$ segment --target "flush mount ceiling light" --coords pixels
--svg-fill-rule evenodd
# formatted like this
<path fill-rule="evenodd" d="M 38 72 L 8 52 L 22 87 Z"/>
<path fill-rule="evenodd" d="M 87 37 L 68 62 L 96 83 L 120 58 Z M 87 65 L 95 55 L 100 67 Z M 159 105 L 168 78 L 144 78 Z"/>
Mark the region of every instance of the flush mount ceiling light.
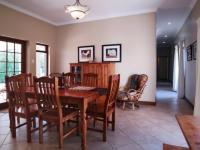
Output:
<path fill-rule="evenodd" d="M 75 0 L 77 1 L 72 5 L 66 5 L 65 7 L 65 11 L 66 13 L 70 13 L 73 18 L 78 20 L 84 18 L 86 14 L 87 14 L 89 10 L 88 6 L 84 5 L 81 4 L 79 0 Z"/>

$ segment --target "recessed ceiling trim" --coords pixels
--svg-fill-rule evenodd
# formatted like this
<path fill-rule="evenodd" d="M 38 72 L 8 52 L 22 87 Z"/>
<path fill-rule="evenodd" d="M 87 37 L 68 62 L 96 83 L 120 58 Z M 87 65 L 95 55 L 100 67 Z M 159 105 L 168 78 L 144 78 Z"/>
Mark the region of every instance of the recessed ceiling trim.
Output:
<path fill-rule="evenodd" d="M 22 13 L 38 19 L 42 21 L 46 22 L 55 26 L 57 26 L 57 24 L 56 23 L 49 20 L 40 16 L 25 9 L 19 7 L 8 2 L 4 1 L 0 1 L 0 5 L 1 4 L 8 7 L 13 9 Z"/>
<path fill-rule="evenodd" d="M 147 10 L 140 11 L 136 11 L 129 13 L 122 13 L 119 15 L 112 15 L 105 17 L 97 17 L 88 19 L 86 18 L 82 20 L 77 20 L 79 21 L 75 20 L 64 22 L 58 23 L 57 26 L 61 26 L 66 25 L 78 23 L 89 22 L 101 20 L 111 19 L 114 18 L 123 17 L 127 17 L 133 15 L 143 14 L 156 12 L 158 10 L 156 9 L 145 9 Z"/>
<path fill-rule="evenodd" d="M 27 10 L 12 4 L 3 0 L 4 1 L 0 1 L 0 5 L 1 4 L 8 7 L 20 12 L 28 15 L 38 19 L 42 21 L 46 22 L 55 26 L 61 26 L 65 25 L 78 23 L 89 22 L 100 20 L 110 19 L 113 18 L 129 16 L 134 15 L 143 14 L 148 13 L 155 12 L 157 11 L 156 7 L 155 9 L 150 9 L 135 11 L 128 13 L 123 13 L 116 15 L 112 15 L 104 17 L 97 17 L 88 19 L 86 18 L 82 20 L 75 20 L 63 22 L 54 22 L 50 20 L 40 16 L 35 13 L 31 12 Z"/>

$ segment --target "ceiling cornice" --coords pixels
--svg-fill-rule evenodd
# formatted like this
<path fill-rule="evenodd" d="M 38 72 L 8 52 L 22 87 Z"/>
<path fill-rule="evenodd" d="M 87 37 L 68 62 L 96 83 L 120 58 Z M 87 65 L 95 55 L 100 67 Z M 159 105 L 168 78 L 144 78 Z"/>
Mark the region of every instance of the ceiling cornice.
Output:
<path fill-rule="evenodd" d="M 134 15 L 144 14 L 148 13 L 152 13 L 157 11 L 157 9 L 148 9 L 146 10 L 140 11 L 136 11 L 129 13 L 123 13 L 122 15 L 122 13 L 119 15 L 112 15 L 105 17 L 99 17 L 91 18 L 87 19 L 87 18 L 80 20 L 76 21 L 78 20 L 69 21 L 65 22 L 57 23 L 57 26 L 61 26 L 66 25 L 79 23 L 90 22 L 96 21 L 109 19 L 121 17 L 126 17 Z"/>
<path fill-rule="evenodd" d="M 60 26 L 72 24 L 87 22 L 89 22 L 101 20 L 109 19 L 113 18 L 129 16 L 134 15 L 143 14 L 148 13 L 155 12 L 158 10 L 156 9 L 148 9 L 140 11 L 135 11 L 127 13 L 123 13 L 118 15 L 112 15 L 104 17 L 99 17 L 91 18 L 87 19 L 87 18 L 80 20 L 79 21 L 75 20 L 63 22 L 54 22 L 38 15 L 27 10 L 12 4 L 3 0 L 2 1 L 0 0 L 0 4 L 1 4 L 8 7 L 13 9 L 22 13 L 30 16 L 40 20 L 48 23 L 55 26 Z"/>
<path fill-rule="evenodd" d="M 4 1 L 0 1 L 0 5 L 1 4 L 8 7 L 13 9 L 22 13 L 38 19 L 42 21 L 46 22 L 52 25 L 57 26 L 57 24 L 56 23 L 49 20 L 36 14 L 29 11 L 25 9 L 19 7 L 8 2 Z"/>

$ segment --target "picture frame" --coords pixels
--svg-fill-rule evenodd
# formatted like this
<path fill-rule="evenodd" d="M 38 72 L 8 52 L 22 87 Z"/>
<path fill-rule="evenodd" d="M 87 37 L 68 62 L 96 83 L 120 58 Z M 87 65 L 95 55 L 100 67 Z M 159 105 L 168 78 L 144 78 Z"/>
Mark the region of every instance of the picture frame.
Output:
<path fill-rule="evenodd" d="M 87 46 L 79 46 L 78 49 L 78 62 L 93 62 L 95 57 L 95 46 L 94 45 L 91 45 Z"/>
<path fill-rule="evenodd" d="M 187 52 L 187 61 L 191 61 L 192 59 L 192 47 L 193 46 L 189 45 L 186 50 Z"/>
<path fill-rule="evenodd" d="M 109 44 L 105 45 L 102 45 L 102 62 L 121 62 L 121 56 L 122 58 L 121 53 L 121 46 L 122 48 L 121 44 Z"/>
<path fill-rule="evenodd" d="M 195 60 L 196 60 L 197 46 L 197 41 L 195 41 L 192 45 L 192 59 Z"/>

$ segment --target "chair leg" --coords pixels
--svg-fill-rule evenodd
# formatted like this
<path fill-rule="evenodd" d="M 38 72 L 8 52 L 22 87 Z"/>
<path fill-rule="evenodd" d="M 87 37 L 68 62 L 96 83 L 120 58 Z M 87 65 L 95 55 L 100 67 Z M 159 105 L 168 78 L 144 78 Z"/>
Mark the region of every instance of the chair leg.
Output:
<path fill-rule="evenodd" d="M 64 132 L 63 127 L 63 123 L 61 121 L 59 124 L 59 148 L 63 148 L 63 130 Z"/>
<path fill-rule="evenodd" d="M 103 141 L 106 142 L 106 138 L 107 130 L 107 117 L 104 117 L 103 126 Z"/>
<path fill-rule="evenodd" d="M 96 125 L 96 117 L 94 117 L 93 120 L 93 126 L 95 129 Z"/>
<path fill-rule="evenodd" d="M 31 119 L 28 115 L 27 120 L 27 142 L 30 143 L 31 141 L 31 122 L 32 124 Z"/>
<path fill-rule="evenodd" d="M 115 131 L 115 110 L 112 114 L 112 131 Z"/>
<path fill-rule="evenodd" d="M 33 123 L 32 121 L 33 125 L 33 128 L 36 128 L 36 117 L 33 117 Z"/>
<path fill-rule="evenodd" d="M 17 117 L 17 123 L 20 124 L 20 117 Z"/>
<path fill-rule="evenodd" d="M 43 142 L 43 121 L 41 117 L 39 117 L 39 143 L 42 144 Z"/>
<path fill-rule="evenodd" d="M 123 109 L 124 111 L 125 107 L 125 102 L 123 102 L 122 110 Z"/>
<path fill-rule="evenodd" d="M 77 124 L 77 136 L 79 136 L 79 127 L 80 129 L 79 121 L 79 117 L 78 114 L 76 118 Z"/>
<path fill-rule="evenodd" d="M 10 125 L 11 133 L 13 138 L 16 138 L 16 123 L 14 114 L 11 112 L 10 111 L 11 115 L 10 113 L 10 118 L 11 122 L 10 120 Z"/>

